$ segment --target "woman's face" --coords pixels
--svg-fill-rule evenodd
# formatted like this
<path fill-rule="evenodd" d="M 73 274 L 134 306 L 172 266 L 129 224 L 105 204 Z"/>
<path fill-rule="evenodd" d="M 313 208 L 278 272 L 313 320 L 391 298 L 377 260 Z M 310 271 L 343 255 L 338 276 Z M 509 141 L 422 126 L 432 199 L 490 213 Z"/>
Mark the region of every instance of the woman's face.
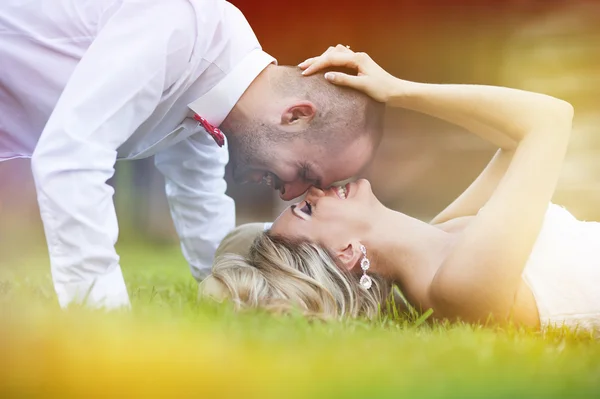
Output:
<path fill-rule="evenodd" d="M 367 180 L 361 179 L 356 182 L 350 183 L 343 187 L 334 187 L 324 191 L 313 187 L 307 193 L 305 200 L 291 206 L 281 213 L 273 225 L 271 231 L 275 234 L 290 237 L 302 237 L 319 243 L 333 250 L 343 250 L 350 242 L 363 239 L 366 233 L 371 227 L 372 216 L 378 207 L 382 206 L 372 192 L 370 184 Z"/>

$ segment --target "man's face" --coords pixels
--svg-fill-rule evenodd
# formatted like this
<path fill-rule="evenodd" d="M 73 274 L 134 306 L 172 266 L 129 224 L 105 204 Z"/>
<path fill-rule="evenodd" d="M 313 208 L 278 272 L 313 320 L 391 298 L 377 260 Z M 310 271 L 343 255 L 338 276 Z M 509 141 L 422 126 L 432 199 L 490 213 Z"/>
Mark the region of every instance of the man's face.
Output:
<path fill-rule="evenodd" d="M 359 173 L 371 160 L 373 151 L 373 144 L 366 134 L 344 146 L 331 142 L 327 143 L 323 140 L 311 143 L 300 135 L 296 139 L 284 140 L 273 139 L 278 135 L 264 132 L 265 127 L 261 126 L 261 130 L 254 130 L 254 134 L 243 134 L 241 139 L 234 135 L 229 140 L 230 161 L 233 168 L 234 179 L 239 183 L 247 182 L 264 183 L 275 189 L 280 191 L 280 197 L 284 200 L 291 200 L 302 195 L 312 186 L 320 188 L 327 188 L 333 183 L 347 179 Z"/>

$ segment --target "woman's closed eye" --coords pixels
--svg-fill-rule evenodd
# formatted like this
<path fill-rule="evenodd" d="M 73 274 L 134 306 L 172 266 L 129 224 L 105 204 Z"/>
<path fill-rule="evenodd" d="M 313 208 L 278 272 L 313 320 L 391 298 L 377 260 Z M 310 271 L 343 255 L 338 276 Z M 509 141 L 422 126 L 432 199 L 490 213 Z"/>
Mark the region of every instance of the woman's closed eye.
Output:
<path fill-rule="evenodd" d="M 301 219 L 308 221 L 312 215 L 313 207 L 311 204 L 306 201 L 304 201 L 296 205 L 292 205 L 290 208 L 292 214 Z"/>
<path fill-rule="evenodd" d="M 306 200 L 304 206 L 300 208 L 301 211 L 309 216 L 313 215 L 312 214 L 312 205 L 308 202 Z"/>

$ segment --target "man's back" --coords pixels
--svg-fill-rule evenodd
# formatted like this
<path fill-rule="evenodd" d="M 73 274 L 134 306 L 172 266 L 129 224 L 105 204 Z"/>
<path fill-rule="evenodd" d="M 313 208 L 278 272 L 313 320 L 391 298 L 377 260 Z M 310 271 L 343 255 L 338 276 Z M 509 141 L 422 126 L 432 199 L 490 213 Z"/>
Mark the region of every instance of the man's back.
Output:
<path fill-rule="evenodd" d="M 38 0 L 4 0 L 0 5 L 0 107 L 4 116 L 0 119 L 0 160 L 13 158 L 30 157 L 42 131 L 60 95 L 77 64 L 91 44 L 104 20 L 110 16 L 112 10 L 117 8 L 122 0 L 56 0 L 49 2 Z"/>
<path fill-rule="evenodd" d="M 112 198 L 113 189 L 105 183 L 113 174 L 116 159 L 136 159 L 154 155 L 157 168 L 165 177 L 167 196 L 186 257 L 196 277 L 201 278 L 210 266 L 216 245 L 234 225 L 233 201 L 225 195 L 224 169 L 229 153 L 216 145 L 203 126 L 194 120 L 192 110 L 214 125 L 221 123 L 256 76 L 275 60 L 261 50 L 259 43 L 241 12 L 225 1 L 173 0 L 9 0 L 0 7 L 0 160 L 32 157 L 31 166 L 50 255 L 53 279 L 60 305 L 83 301 L 93 306 L 119 307 L 129 305 L 129 300 L 114 245 L 118 236 L 118 226 Z"/>

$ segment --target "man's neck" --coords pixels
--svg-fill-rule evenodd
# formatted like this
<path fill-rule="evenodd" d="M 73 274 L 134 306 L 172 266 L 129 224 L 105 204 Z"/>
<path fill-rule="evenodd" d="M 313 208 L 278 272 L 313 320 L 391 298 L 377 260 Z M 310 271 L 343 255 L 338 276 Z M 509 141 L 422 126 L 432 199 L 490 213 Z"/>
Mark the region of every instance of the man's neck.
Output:
<path fill-rule="evenodd" d="M 251 119 L 256 113 L 259 106 L 263 110 L 269 106 L 266 99 L 271 98 L 273 90 L 271 82 L 276 71 L 277 66 L 272 64 L 266 67 L 252 82 L 237 102 L 228 115 L 221 124 L 220 127 L 224 132 L 230 134 L 236 130 L 235 127 L 243 124 L 243 121 Z"/>

